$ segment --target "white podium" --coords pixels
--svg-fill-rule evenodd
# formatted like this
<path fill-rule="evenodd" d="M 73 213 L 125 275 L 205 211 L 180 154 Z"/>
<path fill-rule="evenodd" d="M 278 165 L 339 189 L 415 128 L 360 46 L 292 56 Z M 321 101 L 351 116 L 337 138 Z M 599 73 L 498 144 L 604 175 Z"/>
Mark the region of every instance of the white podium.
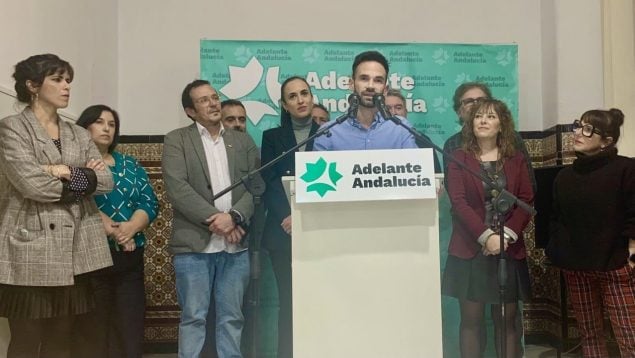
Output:
<path fill-rule="evenodd" d="M 300 358 L 370 358 L 374 357 L 389 358 L 442 357 L 442 335 L 438 229 L 438 208 L 436 199 L 408 199 L 373 201 L 296 203 L 294 182 L 290 182 L 290 190 L 293 222 L 292 245 L 293 321 L 294 356 Z"/>

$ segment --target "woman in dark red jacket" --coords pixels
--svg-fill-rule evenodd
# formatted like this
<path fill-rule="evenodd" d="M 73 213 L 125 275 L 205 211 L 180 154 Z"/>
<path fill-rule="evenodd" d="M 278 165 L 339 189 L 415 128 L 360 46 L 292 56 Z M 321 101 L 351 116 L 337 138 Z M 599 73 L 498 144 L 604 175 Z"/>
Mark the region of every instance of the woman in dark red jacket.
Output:
<path fill-rule="evenodd" d="M 480 331 L 483 326 L 485 304 L 492 304 L 492 315 L 496 328 L 497 350 L 499 346 L 498 328 L 500 324 L 499 287 L 497 277 L 497 256 L 500 252 L 499 224 L 492 207 L 492 199 L 498 194 L 495 190 L 451 161 L 447 171 L 449 197 L 452 205 L 453 230 L 449 246 L 449 253 L 443 277 L 442 293 L 459 299 L 461 313 L 460 340 L 462 357 L 478 357 L 481 353 Z M 530 178 L 524 156 L 514 148 L 514 126 L 510 111 L 503 102 L 493 99 L 486 99 L 473 106 L 471 120 L 466 121 L 462 131 L 464 146 L 453 153 L 455 157 L 473 171 L 480 172 L 500 185 L 526 203 L 533 203 L 533 193 Z M 530 293 L 529 275 L 522 232 L 530 219 L 530 214 L 514 205 L 504 219 L 505 244 L 503 248 L 508 256 L 508 276 L 505 300 L 507 330 L 506 335 L 507 357 L 520 357 L 515 321 L 518 309 L 517 301 L 529 299 Z"/>

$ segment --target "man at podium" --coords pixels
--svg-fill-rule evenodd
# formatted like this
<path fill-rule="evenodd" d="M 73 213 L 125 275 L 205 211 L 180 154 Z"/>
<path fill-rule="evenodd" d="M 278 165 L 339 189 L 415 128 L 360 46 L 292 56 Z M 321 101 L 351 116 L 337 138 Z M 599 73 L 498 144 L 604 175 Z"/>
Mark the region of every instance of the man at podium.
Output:
<path fill-rule="evenodd" d="M 376 51 L 367 51 L 359 54 L 355 57 L 352 67 L 352 74 L 350 84 L 350 89 L 360 97 L 359 107 L 356 118 L 351 117 L 342 123 L 330 129 L 331 135 L 318 137 L 315 141 L 314 151 L 362 150 L 369 149 L 386 149 L 417 148 L 414 137 L 404 128 L 397 125 L 393 122 L 382 117 L 373 101 L 373 95 L 378 94 L 387 95 L 387 76 L 389 72 L 388 62 L 382 54 Z M 410 124 L 405 118 L 401 118 L 402 122 L 410 127 Z"/>
<path fill-rule="evenodd" d="M 407 127 L 399 126 L 389 119 L 378 95 L 387 95 L 388 62 L 383 55 L 375 51 L 367 51 L 355 56 L 349 86 L 353 93 L 352 110 L 342 122 L 329 127 L 330 136 L 317 137 L 312 148 L 320 153 L 296 153 L 296 180 L 290 184 L 292 225 L 291 255 L 293 298 L 293 357 L 312 358 L 333 357 L 442 357 L 442 328 L 438 236 L 438 207 L 435 195 L 432 152 L 418 149 L 406 118 L 398 117 Z M 391 184 L 400 177 L 412 184 Z M 377 220 L 373 218 L 385 218 L 386 212 L 390 213 L 388 220 Z M 390 149 L 406 149 L 396 152 Z"/>

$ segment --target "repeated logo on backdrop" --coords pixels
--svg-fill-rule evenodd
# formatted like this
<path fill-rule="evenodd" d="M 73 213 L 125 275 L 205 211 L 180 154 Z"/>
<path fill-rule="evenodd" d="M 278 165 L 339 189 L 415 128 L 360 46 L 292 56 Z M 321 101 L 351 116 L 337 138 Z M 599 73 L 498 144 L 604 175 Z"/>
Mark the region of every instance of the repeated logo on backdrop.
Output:
<path fill-rule="evenodd" d="M 470 81 L 480 81 L 489 85 L 494 95 L 508 104 L 517 123 L 518 103 L 518 88 L 517 45 L 425 44 L 305 42 L 200 40 L 201 77 L 210 81 L 224 99 L 240 99 L 245 106 L 248 118 L 248 130 L 256 142 L 260 144 L 262 132 L 267 129 L 278 126 L 280 122 L 280 85 L 286 78 L 297 75 L 306 78 L 313 92 L 315 101 L 323 104 L 330 110 L 332 119 L 345 112 L 348 106 L 349 83 L 353 59 L 358 53 L 369 50 L 378 50 L 386 56 L 390 65 L 388 80 L 390 87 L 401 91 L 406 99 L 408 118 L 415 128 L 426 133 L 435 143 L 442 145 L 445 140 L 460 129 L 453 107 L 452 96 L 456 87 L 462 83 Z"/>

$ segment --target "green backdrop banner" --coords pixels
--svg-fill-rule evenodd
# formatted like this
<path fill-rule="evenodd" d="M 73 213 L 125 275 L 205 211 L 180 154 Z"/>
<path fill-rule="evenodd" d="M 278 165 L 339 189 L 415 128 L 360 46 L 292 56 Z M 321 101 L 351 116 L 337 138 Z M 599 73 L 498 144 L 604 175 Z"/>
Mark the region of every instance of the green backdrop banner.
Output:
<path fill-rule="evenodd" d="M 480 81 L 489 85 L 495 97 L 506 101 L 516 119 L 518 111 L 517 45 L 487 45 L 419 43 L 366 43 L 318 42 L 238 41 L 201 40 L 200 47 L 201 77 L 210 81 L 224 99 L 240 99 L 245 105 L 249 119 L 248 130 L 258 145 L 260 145 L 262 131 L 279 125 L 280 100 L 280 83 L 290 76 L 298 75 L 307 78 L 316 100 L 328 107 L 332 119 L 346 111 L 348 104 L 346 99 L 350 92 L 348 85 L 353 60 L 356 54 L 369 50 L 378 50 L 386 56 L 390 64 L 389 87 L 400 90 L 407 100 L 408 118 L 418 130 L 425 132 L 437 145 L 442 145 L 446 139 L 460 129 L 453 107 L 452 98 L 455 88 L 462 83 L 470 81 Z"/>
<path fill-rule="evenodd" d="M 331 120 L 347 110 L 347 98 L 350 92 L 348 85 L 353 59 L 358 53 L 369 50 L 378 50 L 386 56 L 390 65 L 389 84 L 391 88 L 400 90 L 407 100 L 408 118 L 415 128 L 427 134 L 437 145 L 442 146 L 446 139 L 460 130 L 452 99 L 456 87 L 464 82 L 475 81 L 484 82 L 491 88 L 493 96 L 507 103 L 518 126 L 518 82 L 517 45 L 405 43 L 295 42 L 201 40 L 200 47 L 201 78 L 209 80 L 223 99 L 240 99 L 245 106 L 248 118 L 247 128 L 257 145 L 261 144 L 262 131 L 280 125 L 280 85 L 286 78 L 298 75 L 306 78 L 317 101 L 330 109 Z M 260 353 L 262 357 L 276 357 L 277 294 L 270 264 L 264 259 L 265 272 L 262 282 L 261 334 Z M 460 356 L 458 331 L 460 319 L 458 304 L 454 298 L 442 297 L 444 358 Z M 451 227 L 450 205 L 446 194 L 439 198 L 440 222 L 440 246 L 441 270 L 445 267 Z M 495 357 L 491 320 L 488 320 L 488 344 L 484 357 Z"/>

